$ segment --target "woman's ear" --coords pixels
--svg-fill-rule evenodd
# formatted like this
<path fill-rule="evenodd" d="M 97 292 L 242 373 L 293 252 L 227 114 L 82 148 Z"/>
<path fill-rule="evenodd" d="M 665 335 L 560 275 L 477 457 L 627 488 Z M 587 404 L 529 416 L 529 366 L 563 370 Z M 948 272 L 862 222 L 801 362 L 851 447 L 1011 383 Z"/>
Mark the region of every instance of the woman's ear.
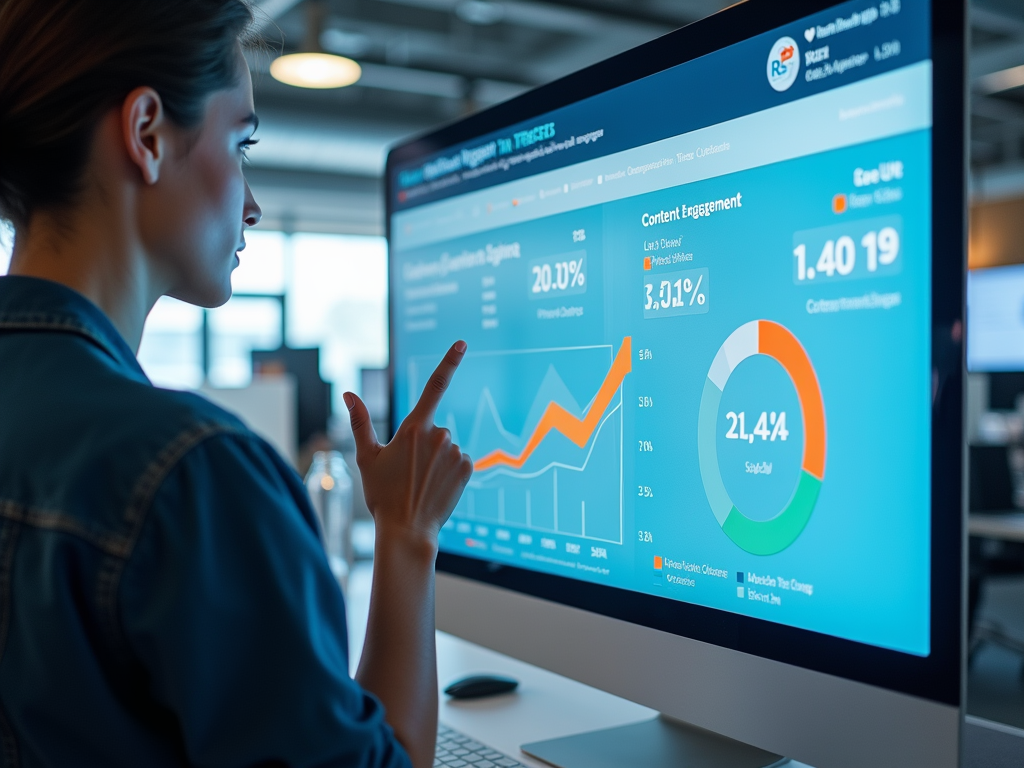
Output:
<path fill-rule="evenodd" d="M 143 181 L 148 185 L 153 185 L 159 180 L 161 167 L 166 158 L 170 142 L 169 130 L 170 124 L 165 114 L 160 96 L 152 87 L 139 87 L 128 94 L 123 103 L 121 111 L 122 134 L 129 159 L 139 168 Z"/>

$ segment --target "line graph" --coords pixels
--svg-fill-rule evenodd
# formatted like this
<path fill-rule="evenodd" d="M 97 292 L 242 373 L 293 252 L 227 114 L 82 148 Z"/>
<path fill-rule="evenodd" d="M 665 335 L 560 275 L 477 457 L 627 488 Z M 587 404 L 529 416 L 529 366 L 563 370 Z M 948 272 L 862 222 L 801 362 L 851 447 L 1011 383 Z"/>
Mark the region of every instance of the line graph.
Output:
<path fill-rule="evenodd" d="M 610 345 L 484 352 L 467 355 L 439 409 L 438 422 L 451 430 L 454 440 L 476 459 L 474 475 L 453 515 L 455 519 L 537 531 L 554 533 L 618 544 L 623 537 L 622 433 L 622 384 L 631 369 L 631 337 L 625 337 L 617 350 Z M 410 386 L 420 387 L 429 373 L 429 360 L 410 361 Z"/>
<path fill-rule="evenodd" d="M 625 337 L 611 368 L 582 420 L 577 418 L 556 402 L 549 403 L 540 421 L 521 452 L 516 457 L 500 449 L 485 456 L 474 464 L 475 468 L 479 472 L 499 465 L 505 465 L 519 470 L 549 433 L 556 430 L 567 437 L 576 445 L 582 447 L 589 442 L 605 410 L 619 389 L 625 377 L 631 370 L 631 337 Z"/>

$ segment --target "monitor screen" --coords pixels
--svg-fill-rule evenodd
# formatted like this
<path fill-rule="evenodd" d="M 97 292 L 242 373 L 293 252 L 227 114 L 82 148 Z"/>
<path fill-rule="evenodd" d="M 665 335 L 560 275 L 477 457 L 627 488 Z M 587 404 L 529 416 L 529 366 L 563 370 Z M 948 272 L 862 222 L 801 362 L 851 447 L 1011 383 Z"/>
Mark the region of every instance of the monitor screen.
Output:
<path fill-rule="evenodd" d="M 846 3 L 559 108 L 402 161 L 388 162 L 394 404 L 399 419 L 411 410 L 438 359 L 455 339 L 464 338 L 470 349 L 436 415 L 475 462 L 475 473 L 439 540 L 442 553 L 696 605 L 921 657 L 930 654 L 932 98 L 929 7 L 925 0 L 862 0 Z"/>
<path fill-rule="evenodd" d="M 1009 266 L 974 270 L 968 273 L 967 288 L 967 359 L 969 369 L 974 372 L 1024 372 L 1024 265 Z"/>

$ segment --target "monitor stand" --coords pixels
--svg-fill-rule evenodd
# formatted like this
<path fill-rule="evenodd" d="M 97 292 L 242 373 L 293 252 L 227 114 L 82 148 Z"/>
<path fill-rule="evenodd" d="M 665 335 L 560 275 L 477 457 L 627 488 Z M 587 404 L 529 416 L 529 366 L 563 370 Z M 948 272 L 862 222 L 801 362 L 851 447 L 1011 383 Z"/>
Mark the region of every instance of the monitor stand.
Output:
<path fill-rule="evenodd" d="M 767 768 L 787 762 L 785 758 L 684 723 L 661 716 L 640 723 L 595 731 L 522 745 L 521 749 L 525 754 L 560 768 L 628 768 L 632 766 L 657 766 L 661 768 Z"/>

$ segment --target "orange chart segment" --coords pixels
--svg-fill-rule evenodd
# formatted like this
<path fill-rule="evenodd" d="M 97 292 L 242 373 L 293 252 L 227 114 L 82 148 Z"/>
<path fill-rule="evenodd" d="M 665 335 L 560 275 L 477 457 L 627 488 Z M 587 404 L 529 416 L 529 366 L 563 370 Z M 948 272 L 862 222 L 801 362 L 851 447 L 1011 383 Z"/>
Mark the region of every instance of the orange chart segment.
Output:
<path fill-rule="evenodd" d="M 791 376 L 801 404 L 805 435 L 805 442 L 802 468 L 818 480 L 823 479 L 826 453 L 826 432 L 824 408 L 820 389 L 815 372 L 804 348 L 788 329 L 772 321 L 760 320 L 758 329 L 759 353 L 775 358 Z"/>
<path fill-rule="evenodd" d="M 474 469 L 481 471 L 500 466 L 520 469 L 550 432 L 558 431 L 579 447 L 584 447 L 593 435 L 605 411 L 627 375 L 631 370 L 632 357 L 631 350 L 631 338 L 626 336 L 591 406 L 582 419 L 577 418 L 556 403 L 549 403 L 521 452 L 514 456 L 501 449 L 486 455 L 475 462 Z"/>

